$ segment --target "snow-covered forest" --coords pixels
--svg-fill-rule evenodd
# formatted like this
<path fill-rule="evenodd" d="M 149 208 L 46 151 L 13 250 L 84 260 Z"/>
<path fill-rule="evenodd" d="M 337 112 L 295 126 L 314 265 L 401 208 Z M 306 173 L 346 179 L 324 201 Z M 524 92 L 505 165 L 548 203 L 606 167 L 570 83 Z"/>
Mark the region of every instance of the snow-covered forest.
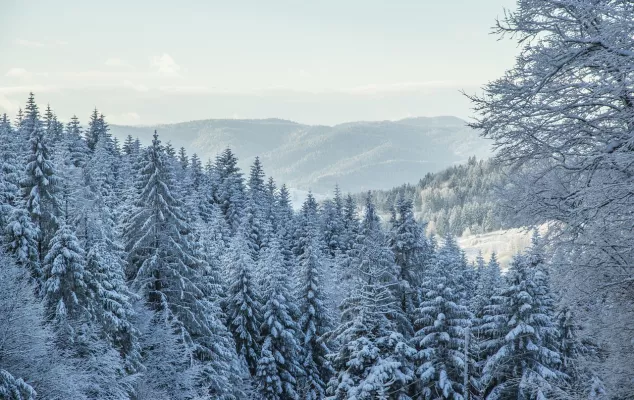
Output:
<path fill-rule="evenodd" d="M 121 399 L 412 400 L 606 400 L 634 398 L 634 253 L 633 242 L 634 3 L 624 0 L 519 0 L 517 10 L 506 13 L 496 24 L 496 33 L 520 42 L 522 50 L 513 67 L 474 97 L 474 127 L 495 143 L 496 159 L 476 162 L 422 179 L 418 189 L 408 185 L 387 194 L 344 195 L 345 188 L 334 187 L 332 197 L 320 203 L 309 193 L 300 210 L 292 209 L 288 187 L 267 177 L 259 158 L 244 172 L 229 147 L 210 161 L 173 147 L 156 133 L 147 145 L 131 136 L 121 143 L 111 135 L 106 118 L 96 110 L 83 122 L 74 116 L 63 124 L 50 106 L 39 106 L 33 92 L 17 115 L 0 117 L 0 399 Z M 524 226 L 533 231 L 532 244 L 502 271 L 496 257 L 469 262 L 452 234 L 468 229 L 486 231 L 503 226 Z M 548 223 L 548 233 L 541 237 L 533 227 Z M 427 235 L 429 222 L 443 235 Z"/>
<path fill-rule="evenodd" d="M 484 233 L 522 225 L 520 221 L 515 221 L 507 215 L 502 214 L 497 203 L 498 189 L 503 188 L 508 181 L 507 172 L 504 166 L 492 159 L 478 160 L 471 156 L 466 163 L 454 166 L 435 173 L 428 173 L 416 184 L 406 184 L 387 190 L 371 190 L 370 194 L 381 213 L 389 214 L 400 195 L 412 200 L 417 218 L 427 222 L 429 231 L 441 235 L 450 234 L 459 236 L 465 233 Z M 359 193 L 352 196 L 360 203 L 368 193 Z"/>

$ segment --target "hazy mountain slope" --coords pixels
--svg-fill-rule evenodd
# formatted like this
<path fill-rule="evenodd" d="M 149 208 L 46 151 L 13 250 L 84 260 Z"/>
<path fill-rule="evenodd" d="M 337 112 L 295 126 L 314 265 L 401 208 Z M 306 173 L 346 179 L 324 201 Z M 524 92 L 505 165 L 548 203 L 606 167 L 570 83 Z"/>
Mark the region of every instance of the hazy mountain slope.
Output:
<path fill-rule="evenodd" d="M 309 126 L 279 119 L 256 120 L 206 120 L 145 127 L 111 126 L 113 134 L 121 140 L 129 134 L 147 143 L 156 128 L 164 141 L 171 141 L 175 147 L 185 147 L 189 154 L 196 152 L 204 160 L 211 158 L 229 145 L 240 159 L 241 166 L 246 169 L 256 155 L 261 156 L 266 172 L 277 180 L 298 189 L 310 189 L 319 193 L 330 192 L 337 182 L 344 190 L 353 192 L 362 190 L 388 188 L 404 182 L 416 182 L 428 172 L 440 170 L 456 163 L 463 162 L 470 156 L 487 157 L 489 153 L 489 143 L 478 137 L 477 133 L 465 126 L 465 122 L 455 117 L 436 117 L 432 118 L 410 118 L 399 121 L 355 122 L 331 126 Z"/>

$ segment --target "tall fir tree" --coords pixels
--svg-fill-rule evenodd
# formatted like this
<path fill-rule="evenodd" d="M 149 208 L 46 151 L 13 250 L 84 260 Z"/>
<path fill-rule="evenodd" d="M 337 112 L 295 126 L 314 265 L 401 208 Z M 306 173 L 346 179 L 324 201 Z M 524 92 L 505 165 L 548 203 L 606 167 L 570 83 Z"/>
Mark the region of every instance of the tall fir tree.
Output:
<path fill-rule="evenodd" d="M 237 159 L 231 150 L 227 148 L 217 157 L 214 166 L 217 179 L 217 189 L 215 195 L 216 201 L 220 206 L 228 225 L 232 230 L 232 232 L 236 232 L 241 223 L 243 213 L 246 203 L 245 191 L 242 174 L 237 164 Z"/>
<path fill-rule="evenodd" d="M 336 375 L 329 384 L 329 390 L 334 399 L 407 398 L 408 387 L 414 379 L 413 362 L 415 351 L 398 331 L 396 322 L 401 311 L 391 289 L 397 284 L 395 273 L 395 264 L 385 236 L 380 227 L 380 220 L 368 195 L 361 233 L 357 238 L 352 253 L 352 263 L 355 272 L 353 289 L 342 304 L 341 324 L 329 335 L 338 345 L 340 350 L 331 356 Z"/>
<path fill-rule="evenodd" d="M 214 357 L 223 357 L 232 352 L 225 348 L 222 352 L 213 347 L 218 343 L 227 343 L 222 333 L 213 331 L 219 316 L 213 314 L 205 294 L 201 281 L 205 268 L 205 263 L 198 257 L 190 240 L 192 236 L 191 228 L 182 213 L 182 202 L 171 192 L 174 185 L 170 165 L 155 131 L 152 145 L 145 150 L 144 159 L 145 163 L 137 183 L 138 195 L 135 209 L 125 229 L 126 248 L 131 266 L 133 286 L 139 289 L 147 302 L 157 313 L 165 313 L 169 322 L 179 333 L 192 359 L 199 365 Z M 210 384 L 224 373 L 232 373 L 232 370 L 216 371 L 217 376 L 205 376 L 204 381 Z M 210 385 L 205 390 L 214 391 Z"/>
<path fill-rule="evenodd" d="M 425 273 L 425 269 L 430 257 L 428 245 L 424 233 L 424 226 L 415 221 L 413 210 L 413 203 L 401 193 L 396 204 L 394 218 L 391 228 L 390 241 L 390 246 L 393 252 L 398 269 L 397 279 L 399 283 L 395 290 L 395 295 L 399 300 L 401 309 L 404 315 L 408 316 L 408 323 L 400 327 L 401 333 L 407 337 L 411 337 L 414 332 L 414 310 L 418 307 L 417 296 L 417 290 Z"/>
<path fill-rule="evenodd" d="M 417 350 L 417 373 L 419 388 L 425 399 L 444 399 L 461 400 L 466 397 L 464 382 L 464 372 L 469 363 L 465 349 L 465 337 L 470 324 L 471 315 L 463 301 L 460 293 L 464 272 L 460 265 L 459 254 L 453 238 L 448 237 L 444 245 L 437 253 L 433 269 L 426 274 L 423 286 L 421 303 L 417 311 L 418 319 L 415 323 L 418 328 L 414 338 Z"/>
<path fill-rule="evenodd" d="M 48 245 L 57 229 L 57 219 L 60 214 L 60 208 L 56 192 L 58 181 L 54 166 L 51 160 L 51 154 L 40 119 L 39 111 L 32 92 L 27 103 L 25 116 L 20 127 L 24 136 L 28 136 L 30 150 L 27 157 L 26 170 L 21 185 L 26 203 L 26 207 L 37 230 L 38 253 L 41 263 L 48 252 Z"/>
<path fill-rule="evenodd" d="M 488 399 L 520 398 L 525 399 L 546 399 L 563 375 L 558 371 L 562 356 L 549 338 L 557 336 L 557 331 L 549 305 L 549 288 L 542 287 L 535 281 L 529 258 L 524 255 L 516 255 L 511 262 L 507 275 L 508 287 L 492 299 L 493 304 L 489 305 L 483 319 L 484 323 L 480 330 L 489 338 L 486 345 L 493 348 L 493 354 L 485 361 L 482 373 L 482 384 L 483 396 Z"/>
<path fill-rule="evenodd" d="M 226 261 L 229 271 L 228 293 L 225 306 L 227 318 L 227 325 L 233 335 L 238 355 L 243 358 L 252 376 L 256 375 L 258 360 L 260 356 L 260 326 L 262 322 L 262 307 L 260 294 L 258 293 L 253 275 L 254 271 L 254 262 L 249 252 L 245 237 L 246 227 L 241 227 L 232 240 L 227 254 Z"/>
<path fill-rule="evenodd" d="M 304 373 L 301 382 L 300 393 L 302 399 L 311 400 L 322 400 L 326 394 L 326 386 L 334 372 L 327 357 L 330 351 L 324 337 L 331 327 L 331 323 L 327 307 L 324 286 L 324 273 L 318 243 L 316 239 L 316 232 L 310 230 L 304 251 L 299 260 L 300 275 L 299 280 L 299 299 L 300 317 L 298 325 L 302 359 L 301 364 Z"/>
<path fill-rule="evenodd" d="M 261 269 L 267 270 L 264 286 L 263 301 L 263 318 L 261 327 L 262 347 L 257 366 L 258 389 L 263 399 L 272 400 L 290 400 L 299 399 L 298 390 L 298 379 L 302 371 L 300 356 L 301 349 L 297 340 L 298 327 L 296 322 L 293 318 L 290 306 L 294 300 L 291 296 L 288 273 L 284 266 L 284 261 L 278 241 L 274 239 L 264 252 L 259 264 Z"/>

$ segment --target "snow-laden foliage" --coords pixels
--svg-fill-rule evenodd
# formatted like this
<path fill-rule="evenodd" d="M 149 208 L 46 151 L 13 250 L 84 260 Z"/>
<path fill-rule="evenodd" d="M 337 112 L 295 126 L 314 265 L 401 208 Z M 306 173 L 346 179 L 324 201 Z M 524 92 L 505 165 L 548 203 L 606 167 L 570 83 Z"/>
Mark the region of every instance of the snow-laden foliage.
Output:
<path fill-rule="evenodd" d="M 262 344 L 260 357 L 257 364 L 257 373 L 258 389 L 263 399 L 277 400 L 288 399 L 299 399 L 298 390 L 298 379 L 303 370 L 300 361 L 301 348 L 298 339 L 298 326 L 292 315 L 291 308 L 292 299 L 289 284 L 288 272 L 284 266 L 283 256 L 278 242 L 274 239 L 264 252 L 258 266 L 266 271 L 266 279 L 264 283 L 261 332 Z"/>
<path fill-rule="evenodd" d="M 504 275 L 495 257 L 470 265 L 453 236 L 427 237 L 424 229 L 442 221 L 435 216 L 428 226 L 416 211 L 423 201 L 441 208 L 446 196 L 460 196 L 446 203 L 449 208 L 463 207 L 453 226 L 480 229 L 490 216 L 477 208 L 466 211 L 476 188 L 488 193 L 497 177 L 483 178 L 495 166 L 470 160 L 467 165 L 425 180 L 429 194 L 419 198 L 402 189 L 394 191 L 382 210 L 393 214 L 383 219 L 368 195 L 360 208 L 352 195 L 344 196 L 336 186 L 332 199 L 320 202 L 309 192 L 300 211 L 293 211 L 290 189 L 266 176 L 258 158 L 245 181 L 230 148 L 208 161 L 161 143 L 157 132 L 148 148 L 130 136 L 120 145 L 110 134 L 105 117 L 95 109 L 85 129 L 75 117 L 64 128 L 49 105 L 41 118 L 33 94 L 14 128 L 7 117 L 0 118 L 0 365 L 0 397 L 56 399 L 312 399 L 454 399 L 537 398 L 589 399 L 627 398 L 629 357 L 628 330 L 619 330 L 610 337 L 594 322 L 628 324 L 626 289 L 582 298 L 579 290 L 566 291 L 568 281 L 596 289 L 601 281 L 590 269 L 568 268 L 570 264 L 588 265 L 599 258 L 592 245 L 571 246 L 535 237 L 531 246 Z M 605 276 L 612 279 L 613 269 L 605 269 Z"/>
<path fill-rule="evenodd" d="M 361 233 L 351 251 L 351 264 L 354 269 L 354 284 L 352 292 L 347 296 L 342 305 L 341 323 L 330 335 L 340 349 L 331 356 L 336 373 L 330 384 L 329 391 L 333 399 L 407 398 L 407 387 L 414 379 L 413 362 L 415 351 L 397 330 L 397 323 L 402 320 L 401 310 L 392 290 L 397 283 L 395 274 L 396 268 L 385 234 L 381 229 L 373 206 L 368 197 Z"/>
<path fill-rule="evenodd" d="M 598 303 L 578 308 L 586 317 L 595 321 L 592 327 L 600 341 L 611 347 L 604 376 L 617 391 L 611 395 L 621 398 L 631 396 L 634 386 L 628 366 L 634 364 L 634 345 L 626 332 L 634 315 L 632 284 L 634 280 L 634 249 L 631 245 L 634 199 L 632 187 L 632 133 L 634 117 L 634 41 L 634 4 L 628 1 L 612 0 L 518 0 L 516 10 L 510 11 L 496 23 L 496 31 L 500 36 L 511 38 L 524 46 L 515 63 L 504 75 L 485 86 L 483 96 L 472 96 L 477 119 L 473 126 L 481 130 L 484 137 L 492 139 L 498 149 L 497 159 L 513 168 L 513 187 L 506 191 L 504 205 L 524 224 L 551 222 L 551 228 L 559 233 L 551 244 L 560 251 L 573 256 L 570 260 L 562 257 L 562 268 L 567 275 L 566 296 L 579 304 L 602 298 Z"/>
<path fill-rule="evenodd" d="M 417 310 L 417 318 L 415 326 L 419 328 L 413 340 L 417 350 L 417 368 L 416 372 L 423 397 L 427 399 L 446 399 L 461 400 L 466 397 L 463 376 L 465 369 L 469 363 L 465 350 L 465 339 L 472 316 L 465 305 L 460 290 L 464 279 L 465 269 L 461 268 L 460 254 L 453 238 L 449 237 L 443 247 L 439 250 L 432 268 L 428 273 L 422 286 L 420 306 Z"/>
<path fill-rule="evenodd" d="M 559 349 L 554 340 L 558 334 L 550 308 L 550 290 L 539 278 L 539 271 L 532 268 L 530 257 L 518 254 L 513 260 L 506 278 L 508 286 L 492 299 L 494 303 L 487 307 L 483 319 L 484 323 L 480 328 L 488 340 L 485 345 L 492 350 L 492 355 L 485 361 L 482 373 L 482 382 L 483 392 L 489 399 L 503 399 L 513 397 L 532 399 L 547 398 L 554 390 L 553 386 L 565 376 L 558 370 L 561 360 Z"/>

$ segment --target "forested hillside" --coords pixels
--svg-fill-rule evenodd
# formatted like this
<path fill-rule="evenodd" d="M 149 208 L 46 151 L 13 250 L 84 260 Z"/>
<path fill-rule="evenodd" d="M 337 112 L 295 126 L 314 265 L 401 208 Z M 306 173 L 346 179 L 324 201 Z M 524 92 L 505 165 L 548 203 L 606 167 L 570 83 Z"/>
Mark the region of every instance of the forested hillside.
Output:
<path fill-rule="evenodd" d="M 401 195 L 413 201 L 417 218 L 428 223 L 429 232 L 441 235 L 450 234 L 454 235 L 486 233 L 491 231 L 513 227 L 518 222 L 505 217 L 498 205 L 498 198 L 507 181 L 506 170 L 492 159 L 478 160 L 474 157 L 470 157 L 467 163 L 450 167 L 439 172 L 428 173 L 416 184 L 407 184 L 388 190 L 376 190 L 370 191 L 373 200 L 382 213 L 389 214 Z M 365 192 L 354 196 L 358 202 L 365 197 Z"/>
<path fill-rule="evenodd" d="M 4 230 L 0 240 L 0 399 L 309 399 L 532 398 L 539 399 L 578 395 L 580 399 L 604 393 L 602 367 L 610 348 L 578 333 L 574 315 L 556 302 L 564 288 L 553 284 L 544 246 L 537 233 L 527 253 L 516 255 L 504 277 L 495 257 L 469 264 L 452 234 L 440 241 L 425 235 L 424 226 L 415 219 L 413 202 L 404 196 L 397 197 L 388 224 L 382 222 L 371 196 L 364 198 L 360 216 L 355 199 L 336 190 L 332 199 L 320 204 L 309 194 L 299 212 L 292 209 L 287 188 L 266 177 L 263 165 L 257 157 L 245 175 L 231 149 L 226 149 L 204 168 L 196 155 L 164 145 L 156 131 L 149 147 L 130 137 L 120 144 L 112 138 L 104 118 L 95 110 L 84 130 L 75 116 L 64 126 L 48 107 L 42 114 L 32 94 L 13 124 L 5 114 L 0 121 L 0 222 Z M 473 161 L 465 167 L 467 171 L 493 167 Z"/>
<path fill-rule="evenodd" d="M 314 126 L 278 119 L 254 120 L 204 120 L 146 127 L 112 126 L 112 135 L 122 141 L 129 135 L 139 138 L 145 146 L 151 142 L 151 134 L 155 129 L 161 132 L 165 141 L 170 141 L 175 148 L 184 147 L 188 153 L 195 152 L 205 162 L 229 146 L 239 158 L 239 166 L 246 170 L 257 156 L 266 165 L 270 175 L 295 189 L 310 190 L 319 194 L 329 193 L 336 183 L 352 192 L 389 188 L 407 182 L 415 182 L 426 173 L 440 170 L 456 163 L 463 163 L 471 156 L 486 157 L 490 155 L 490 143 L 478 136 L 477 131 L 468 127 L 465 121 L 455 117 L 421 117 L 404 119 L 398 121 L 352 122 L 331 126 Z"/>

